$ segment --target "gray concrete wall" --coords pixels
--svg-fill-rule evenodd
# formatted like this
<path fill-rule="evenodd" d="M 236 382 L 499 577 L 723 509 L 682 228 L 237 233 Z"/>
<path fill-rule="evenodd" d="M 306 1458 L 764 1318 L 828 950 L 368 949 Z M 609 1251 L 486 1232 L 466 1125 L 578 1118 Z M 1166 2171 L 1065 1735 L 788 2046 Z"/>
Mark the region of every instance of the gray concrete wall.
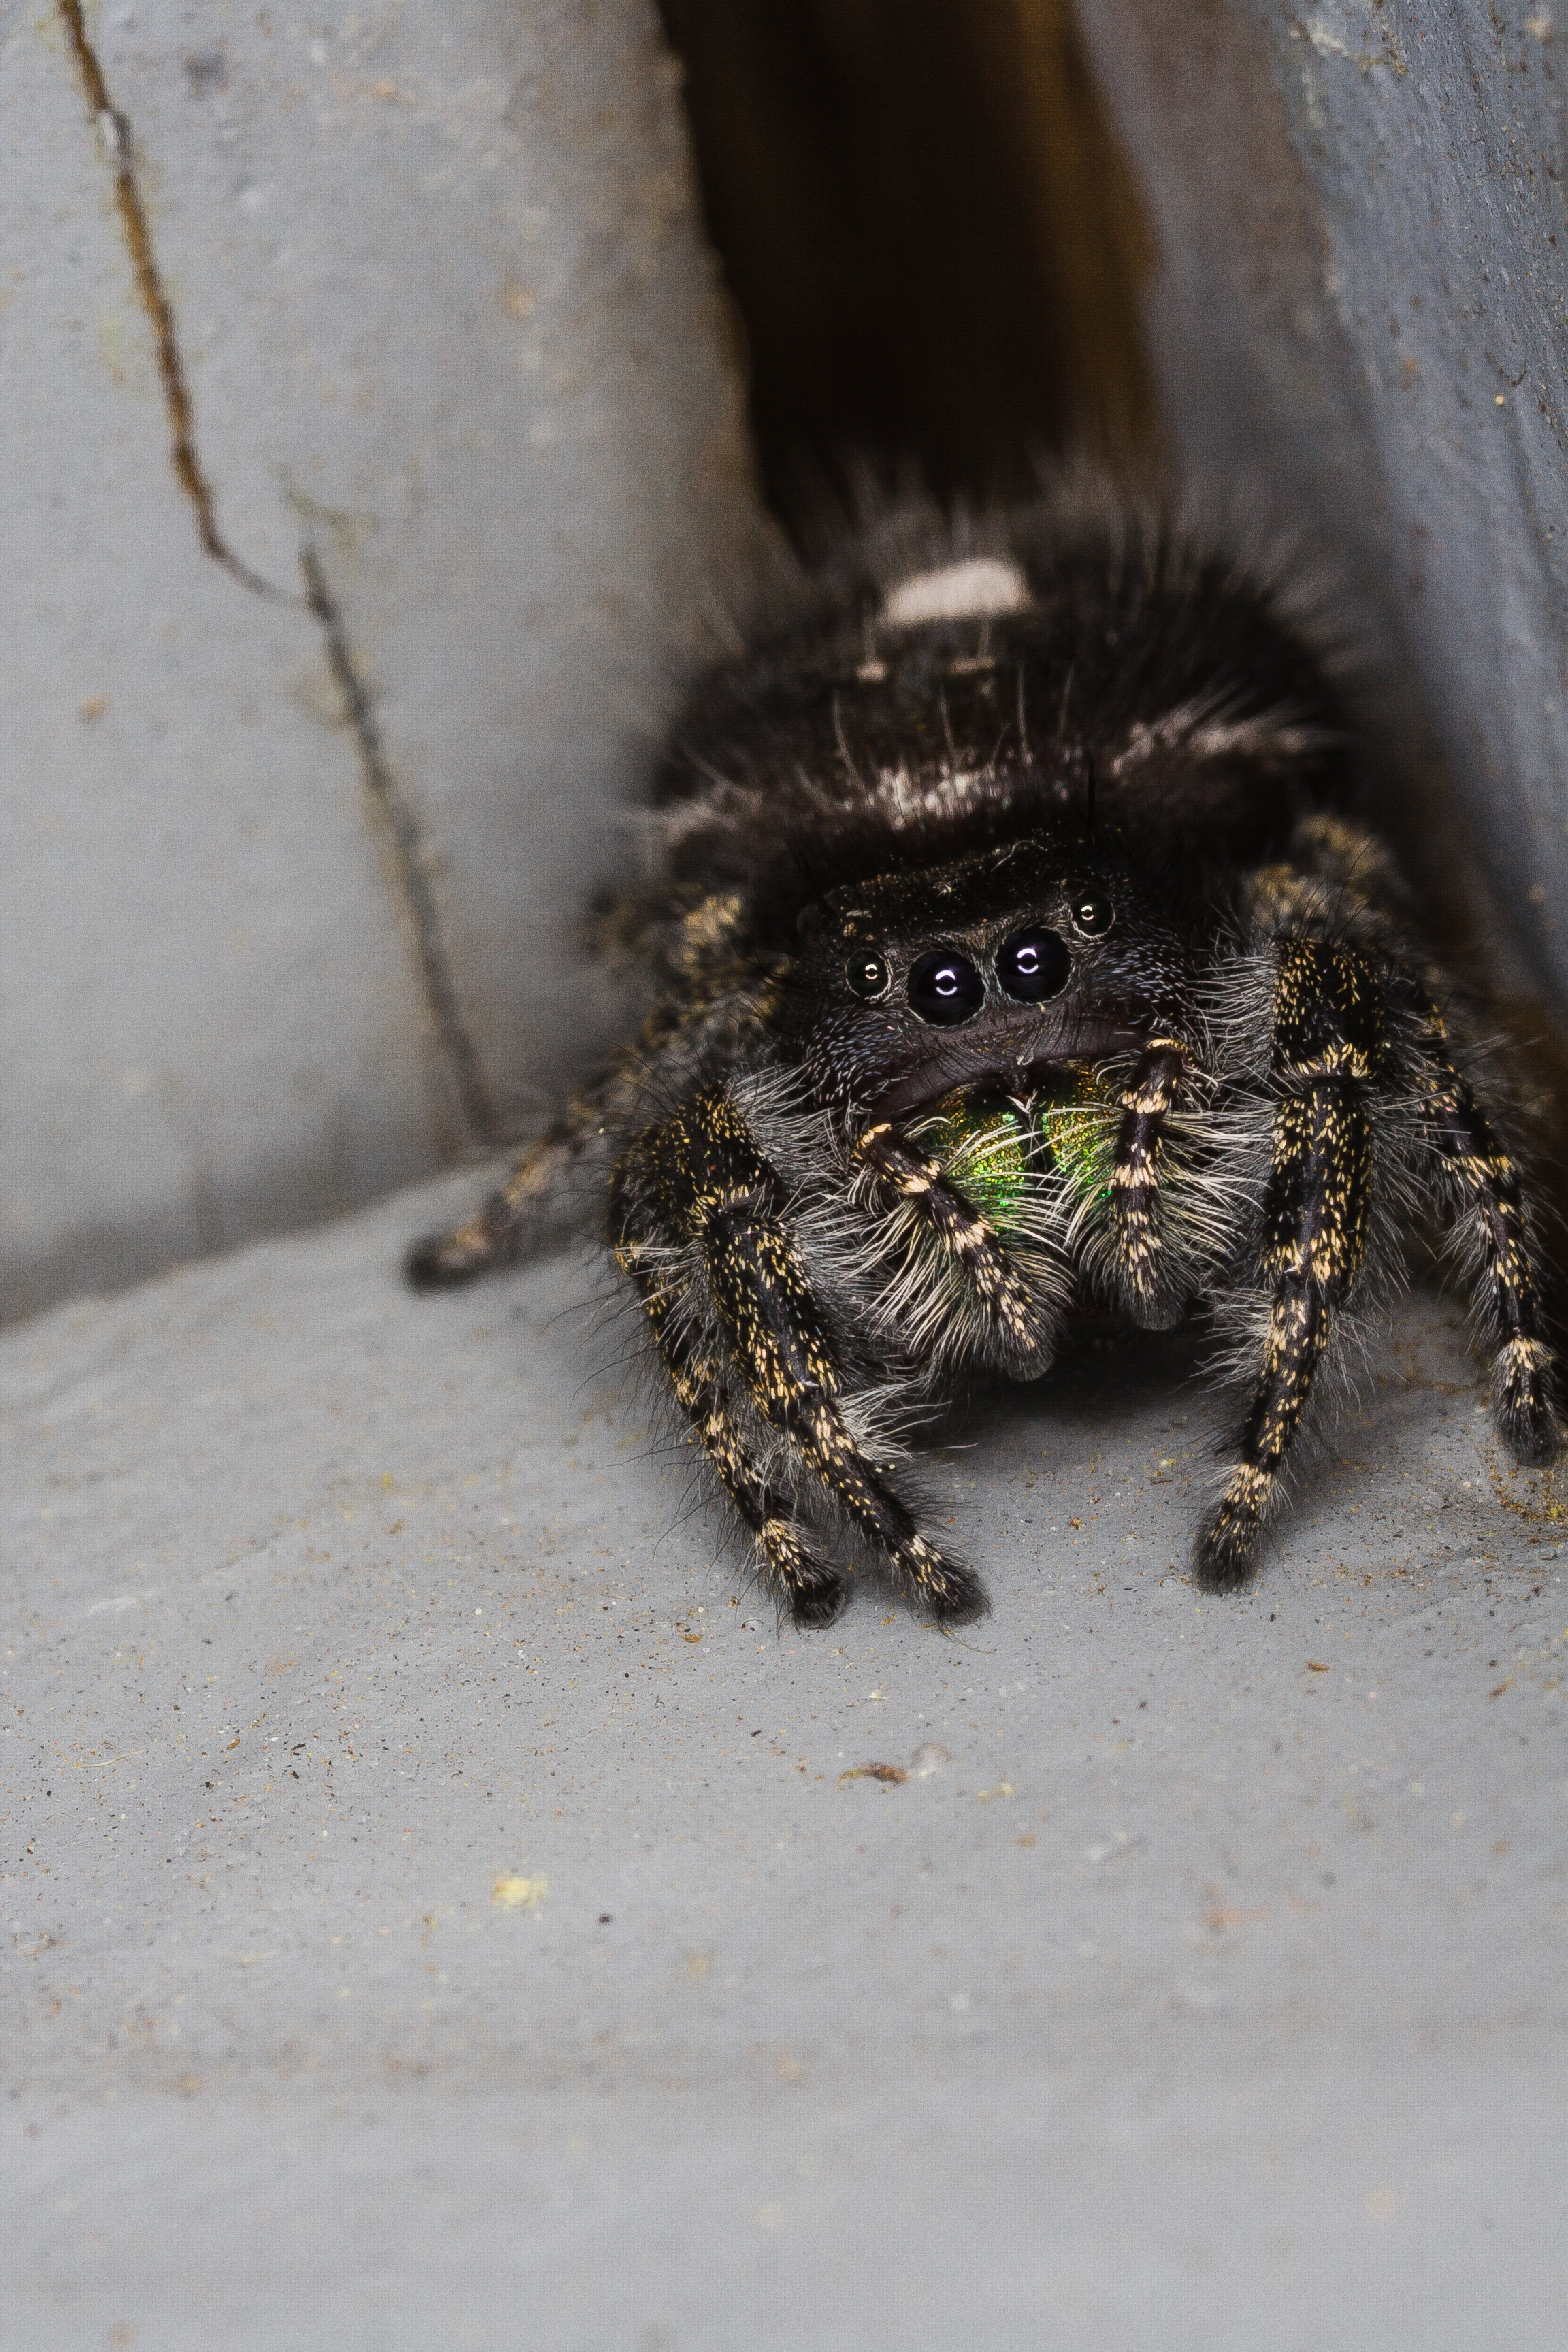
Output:
<path fill-rule="evenodd" d="M 1085 35 L 1142 183 L 1161 257 L 1145 314 L 1170 431 L 1181 467 L 1212 502 L 1262 491 L 1274 513 L 1329 555 L 1344 583 L 1343 609 L 1381 671 L 1391 755 L 1434 888 L 1476 843 L 1496 924 L 1495 958 L 1560 1006 L 1568 1002 L 1568 465 L 1564 389 L 1568 289 L 1562 89 L 1566 25 L 1560 0 L 1324 0 L 1300 12 L 1248 0 L 1079 0 Z"/>
<path fill-rule="evenodd" d="M 698 235 L 676 74 L 646 0 L 368 5 L 307 23 L 218 1 L 74 8 L 0 5 L 5 561 L 0 679 L 5 817 L 0 870 L 0 1097 L 5 1115 L 0 1278 L 4 1313 L 333 1211 L 518 1123 L 608 1017 L 571 943 L 584 884 L 622 856 L 615 814 L 683 634 L 729 582 L 758 524 L 712 269 Z"/>

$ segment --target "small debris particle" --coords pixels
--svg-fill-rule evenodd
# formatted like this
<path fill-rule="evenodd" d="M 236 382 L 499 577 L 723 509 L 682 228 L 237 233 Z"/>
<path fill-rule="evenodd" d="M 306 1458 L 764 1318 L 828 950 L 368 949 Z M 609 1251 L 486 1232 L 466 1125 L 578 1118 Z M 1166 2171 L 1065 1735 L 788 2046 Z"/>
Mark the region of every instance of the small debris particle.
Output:
<path fill-rule="evenodd" d="M 535 1907 L 542 1902 L 548 1891 L 548 1881 L 542 1876 L 528 1876 L 500 1874 L 495 1880 L 492 1888 L 491 1903 L 507 1911 Z"/>
<path fill-rule="evenodd" d="M 1308 1670 L 1316 1673 L 1329 1673 L 1332 1668 L 1325 1663 L 1310 1660 L 1307 1663 Z"/>
<path fill-rule="evenodd" d="M 904 1783 L 910 1776 L 903 1767 L 883 1762 L 870 1762 L 858 1767 L 849 1769 L 838 1775 L 840 1781 L 864 1778 L 869 1778 L 886 1784 L 897 1785 Z"/>
<path fill-rule="evenodd" d="M 700 1633 L 689 1633 L 683 1634 L 681 1638 L 688 1643 L 696 1643 L 700 1642 L 703 1637 Z"/>

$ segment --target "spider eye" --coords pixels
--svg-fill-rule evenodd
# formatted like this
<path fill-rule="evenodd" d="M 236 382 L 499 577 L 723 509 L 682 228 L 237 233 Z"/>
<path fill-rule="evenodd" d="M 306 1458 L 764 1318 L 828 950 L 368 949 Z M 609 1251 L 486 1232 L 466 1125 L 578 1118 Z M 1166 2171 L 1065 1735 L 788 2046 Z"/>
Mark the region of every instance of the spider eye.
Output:
<path fill-rule="evenodd" d="M 885 995 L 891 983 L 891 966 L 880 954 L 861 952 L 849 958 L 845 968 L 846 982 L 852 992 L 864 1000 L 873 1001 Z"/>
<path fill-rule="evenodd" d="M 950 951 L 935 950 L 920 959 L 910 971 L 908 992 L 910 1007 L 922 1021 L 937 1025 L 955 1025 L 969 1020 L 984 1002 L 984 983 L 977 969 L 965 959 Z"/>
<path fill-rule="evenodd" d="M 1090 887 L 1079 892 L 1069 904 L 1074 927 L 1088 937 L 1100 937 L 1110 930 L 1115 919 L 1115 908 L 1102 891 Z"/>
<path fill-rule="evenodd" d="M 996 950 L 995 966 L 1000 985 L 1014 1000 L 1027 1003 L 1039 1002 L 1057 996 L 1066 985 L 1071 974 L 1071 957 L 1064 940 L 1055 930 L 1031 928 L 1014 934 Z"/>

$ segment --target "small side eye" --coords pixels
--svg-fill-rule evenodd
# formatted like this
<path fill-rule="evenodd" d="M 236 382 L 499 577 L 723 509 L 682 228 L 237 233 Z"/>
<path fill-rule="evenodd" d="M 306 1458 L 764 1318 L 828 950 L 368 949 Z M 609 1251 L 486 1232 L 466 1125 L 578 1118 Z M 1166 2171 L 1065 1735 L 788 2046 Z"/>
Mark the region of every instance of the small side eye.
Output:
<path fill-rule="evenodd" d="M 1115 919 L 1115 910 L 1108 897 L 1097 888 L 1090 887 L 1079 891 L 1070 902 L 1070 913 L 1075 928 L 1088 937 L 1100 937 L 1110 930 Z"/>
<path fill-rule="evenodd" d="M 1039 1003 L 1059 994 L 1071 975 L 1071 957 L 1064 940 L 1054 930 L 1032 928 L 1011 935 L 997 950 L 994 963 L 1001 988 L 1016 1002 Z"/>
<path fill-rule="evenodd" d="M 889 963 L 880 954 L 862 952 L 850 957 L 845 967 L 846 981 L 852 992 L 864 1000 L 874 1001 L 885 995 L 891 984 L 892 974 Z"/>
<path fill-rule="evenodd" d="M 920 959 L 910 971 L 908 992 L 910 1007 L 923 1022 L 936 1025 L 956 1025 L 969 1020 L 984 1002 L 985 985 L 977 969 L 965 959 L 950 951 L 935 950 Z"/>

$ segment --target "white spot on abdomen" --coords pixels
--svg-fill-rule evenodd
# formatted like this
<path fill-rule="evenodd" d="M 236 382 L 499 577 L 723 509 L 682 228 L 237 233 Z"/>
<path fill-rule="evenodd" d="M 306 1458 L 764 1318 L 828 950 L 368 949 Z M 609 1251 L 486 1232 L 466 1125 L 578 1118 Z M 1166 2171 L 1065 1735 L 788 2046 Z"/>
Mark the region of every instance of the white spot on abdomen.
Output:
<path fill-rule="evenodd" d="M 887 598 L 880 618 L 885 625 L 901 626 L 1008 613 L 1026 609 L 1031 600 L 1026 581 L 1016 564 L 996 558 L 976 557 L 916 575 L 900 584 Z"/>

